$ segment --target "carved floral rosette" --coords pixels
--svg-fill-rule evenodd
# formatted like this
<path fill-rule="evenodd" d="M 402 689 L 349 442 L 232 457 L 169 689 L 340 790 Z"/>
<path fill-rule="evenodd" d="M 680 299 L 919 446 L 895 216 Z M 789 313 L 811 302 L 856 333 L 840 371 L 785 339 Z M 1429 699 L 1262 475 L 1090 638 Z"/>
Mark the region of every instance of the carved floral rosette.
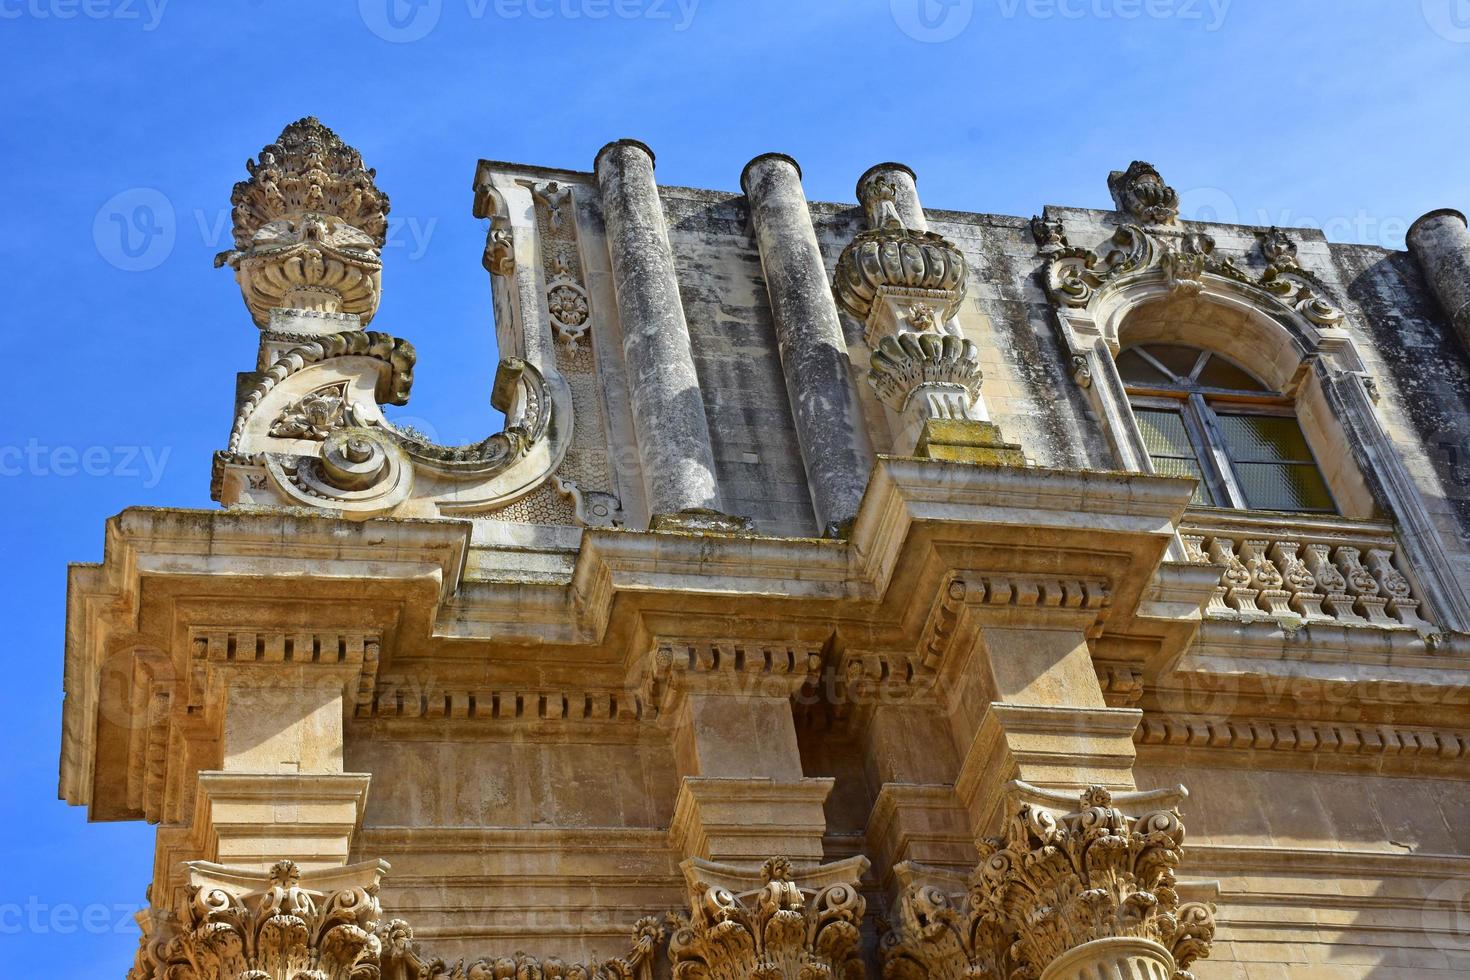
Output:
<path fill-rule="evenodd" d="M 1064 955 L 1101 940 L 1135 940 L 1142 947 L 1160 948 L 1172 958 L 1177 978 L 1188 977 L 1187 966 L 1209 954 L 1215 928 L 1213 908 L 1205 904 L 1180 902 L 1174 874 L 1181 858 L 1184 830 L 1176 805 L 1169 803 L 1135 818 L 1123 813 L 1105 788 L 1093 786 L 1082 794 L 1080 810 L 1058 816 L 1050 806 L 1028 801 L 1014 807 L 1002 836 L 981 841 L 982 862 L 972 876 L 968 894 L 957 899 L 932 886 L 913 886 L 899 902 L 899 920 L 883 944 L 884 976 L 890 980 L 918 980 L 922 977 L 1011 980 L 1036 980 Z M 1128 794 L 1138 803 L 1182 798 L 1179 794 Z M 1035 800 L 1052 795 L 1015 783 L 1012 791 Z"/>
<path fill-rule="evenodd" d="M 360 154 L 312 116 L 288 125 L 275 142 L 263 148 L 256 161 L 246 161 L 250 179 L 236 184 L 232 196 L 234 248 L 218 254 L 215 265 L 234 268 L 245 302 L 258 326 L 267 327 L 273 307 L 358 314 L 366 324 L 375 313 L 380 299 L 381 252 L 386 240 L 389 199 L 375 184 L 376 171 L 364 168 Z"/>
<path fill-rule="evenodd" d="M 837 882 L 815 890 L 797 885 L 790 861 L 774 857 L 762 866 L 765 883 L 753 896 L 738 896 L 725 888 L 699 882 L 691 893 L 692 915 L 670 915 L 671 933 L 669 948 L 674 980 L 861 980 L 864 973 L 859 949 L 861 921 L 866 907 L 862 896 L 853 883 Z"/>

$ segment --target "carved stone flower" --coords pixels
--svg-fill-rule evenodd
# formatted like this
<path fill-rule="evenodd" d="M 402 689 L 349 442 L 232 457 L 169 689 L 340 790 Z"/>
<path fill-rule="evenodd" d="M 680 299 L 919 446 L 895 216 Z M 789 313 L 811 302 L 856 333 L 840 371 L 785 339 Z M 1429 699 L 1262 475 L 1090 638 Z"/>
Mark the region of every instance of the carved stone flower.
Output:
<path fill-rule="evenodd" d="M 575 327 L 580 326 L 586 322 L 589 315 L 589 308 L 586 298 L 576 289 L 569 285 L 561 285 L 552 288 L 548 295 L 548 309 L 553 318 L 563 324 Z"/>

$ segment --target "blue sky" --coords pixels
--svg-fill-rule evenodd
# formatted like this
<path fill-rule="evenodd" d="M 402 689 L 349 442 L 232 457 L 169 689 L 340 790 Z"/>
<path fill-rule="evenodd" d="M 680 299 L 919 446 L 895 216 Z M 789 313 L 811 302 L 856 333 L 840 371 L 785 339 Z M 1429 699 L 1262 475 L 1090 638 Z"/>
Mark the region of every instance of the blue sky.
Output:
<path fill-rule="evenodd" d="M 849 201 L 855 179 L 869 164 L 895 158 L 915 168 L 926 205 L 1029 216 L 1047 203 L 1109 207 L 1105 175 L 1138 157 L 1155 163 L 1182 195 L 1185 215 L 1325 228 L 1332 239 L 1400 246 L 1408 222 L 1433 207 L 1470 205 L 1464 101 L 1470 84 L 1470 0 L 335 0 L 0 0 L 0 217 L 0 276 L 10 370 L 0 392 L 0 501 L 13 519 L 4 539 L 10 663 L 0 702 L 9 731 L 0 804 L 0 960 L 14 976 L 121 978 L 137 940 L 123 913 L 139 904 L 151 870 L 152 829 L 140 824 L 94 824 L 56 800 L 66 562 L 100 559 L 104 519 L 129 505 L 208 507 L 209 454 L 226 442 L 235 372 L 252 367 L 257 338 L 229 273 L 212 269 L 212 255 L 228 245 L 228 195 L 246 160 L 296 117 L 315 113 L 361 151 L 394 201 L 384 300 L 374 327 L 411 339 L 421 352 L 413 402 L 395 414 L 449 442 L 477 438 L 498 425 L 488 403 L 495 358 L 481 224 L 470 215 L 473 166 L 482 157 L 585 169 L 605 141 L 632 135 L 656 149 L 662 182 L 735 190 L 745 161 L 775 149 L 799 159 L 812 198 Z"/>

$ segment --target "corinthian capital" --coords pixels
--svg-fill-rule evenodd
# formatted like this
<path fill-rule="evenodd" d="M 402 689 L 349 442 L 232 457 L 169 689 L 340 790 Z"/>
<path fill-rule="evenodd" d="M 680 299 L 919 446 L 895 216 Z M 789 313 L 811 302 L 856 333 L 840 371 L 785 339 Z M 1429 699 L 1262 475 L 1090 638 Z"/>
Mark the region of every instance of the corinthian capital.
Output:
<path fill-rule="evenodd" d="M 690 917 L 670 916 L 673 933 L 668 947 L 675 980 L 807 980 L 816 977 L 832 980 L 862 980 L 863 968 L 859 951 L 860 927 L 866 904 L 855 883 L 863 868 L 859 866 L 849 880 L 823 880 L 831 877 L 830 869 L 820 869 L 800 884 L 789 860 L 772 857 L 760 870 L 765 883 L 753 892 L 737 893 L 730 888 L 734 881 L 720 881 L 719 867 L 705 863 L 687 870 L 692 880 Z"/>
<path fill-rule="evenodd" d="M 951 896 L 935 886 L 914 885 L 900 899 L 897 929 L 884 943 L 884 973 L 887 980 L 916 980 L 920 977 L 1067 980 L 1084 977 L 1147 977 L 1151 980 L 1182 980 L 1190 963 L 1208 955 L 1215 930 L 1213 908 L 1200 903 L 1181 903 L 1174 874 L 1181 858 L 1185 830 L 1176 807 L 1184 790 L 1117 795 L 1095 786 L 1082 793 L 1079 807 L 1057 812 L 1065 797 L 1013 782 L 1013 806 L 1003 836 L 981 841 L 982 862 L 972 876 L 967 896 Z M 1143 815 L 1130 817 L 1124 806 Z"/>

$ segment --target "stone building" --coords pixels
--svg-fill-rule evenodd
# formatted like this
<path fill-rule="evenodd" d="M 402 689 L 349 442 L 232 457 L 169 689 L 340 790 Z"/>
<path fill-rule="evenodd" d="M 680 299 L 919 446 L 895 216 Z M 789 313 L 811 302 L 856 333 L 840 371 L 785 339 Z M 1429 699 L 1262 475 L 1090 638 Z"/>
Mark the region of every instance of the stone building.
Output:
<path fill-rule="evenodd" d="M 1470 813 L 1470 233 L 1457 211 L 1432 212 L 1413 226 L 1409 253 L 1327 243 L 1319 233 L 1180 221 L 1175 191 L 1144 162 L 1110 175 L 1113 211 L 1048 206 L 1034 219 L 923 209 L 909 168 L 880 163 L 857 182 L 858 205 L 808 202 L 797 162 L 773 153 L 746 165 L 739 194 L 657 186 L 652 151 L 631 139 L 609 144 L 586 173 L 481 161 L 474 180 L 501 360 L 493 394 L 506 428 L 468 446 L 436 445 L 383 412 L 409 399 L 415 351 L 376 322 L 388 199 L 355 150 L 312 118 L 289 125 L 234 189 L 232 268 L 260 337 L 257 362 L 238 377 L 234 425 L 214 464 L 215 511 L 131 509 L 107 522 L 105 560 L 70 569 L 60 794 L 98 819 L 156 823 L 156 861 L 133 979 L 820 980 L 1469 976 Z"/>

